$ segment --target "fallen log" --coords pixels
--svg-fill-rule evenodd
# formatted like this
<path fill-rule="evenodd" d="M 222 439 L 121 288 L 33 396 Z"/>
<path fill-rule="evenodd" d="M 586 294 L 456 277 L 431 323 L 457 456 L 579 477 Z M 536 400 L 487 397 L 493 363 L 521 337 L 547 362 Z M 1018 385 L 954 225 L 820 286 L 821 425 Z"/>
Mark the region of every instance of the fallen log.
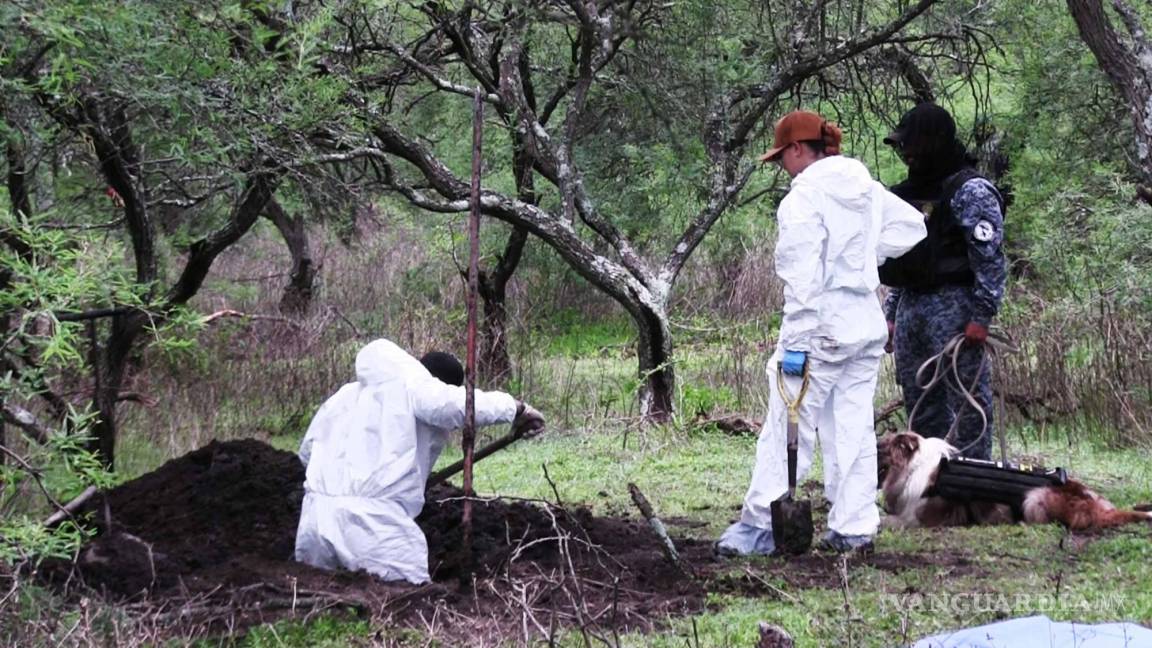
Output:
<path fill-rule="evenodd" d="M 743 417 L 739 415 L 728 415 L 714 418 L 701 418 L 692 422 L 692 427 L 698 429 L 706 429 L 710 428 L 734 436 L 758 436 L 763 425 L 761 421 Z"/>
<path fill-rule="evenodd" d="M 58 510 L 42 522 L 45 527 L 51 527 L 74 515 L 78 509 L 82 506 L 99 491 L 95 486 L 89 486 L 79 495 L 64 505 Z"/>
<path fill-rule="evenodd" d="M 874 426 L 879 424 L 903 409 L 904 403 L 903 398 L 896 398 L 891 400 L 877 410 L 874 420 Z"/>

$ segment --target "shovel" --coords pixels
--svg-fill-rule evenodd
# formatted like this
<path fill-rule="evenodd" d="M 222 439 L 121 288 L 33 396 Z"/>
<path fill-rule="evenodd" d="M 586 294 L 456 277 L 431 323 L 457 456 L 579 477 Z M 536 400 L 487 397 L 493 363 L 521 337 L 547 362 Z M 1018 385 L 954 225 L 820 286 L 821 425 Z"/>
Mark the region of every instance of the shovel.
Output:
<path fill-rule="evenodd" d="M 786 385 L 785 376 L 782 367 L 778 365 L 778 390 L 787 409 L 787 438 L 788 490 L 783 497 L 772 502 L 770 506 L 772 529 L 777 554 L 788 555 L 796 555 L 806 553 L 811 547 L 814 531 L 811 502 L 795 500 L 797 476 L 797 454 L 799 430 L 799 409 L 809 385 L 808 368 L 806 364 L 799 392 L 793 400 Z"/>
<path fill-rule="evenodd" d="M 520 439 L 532 438 L 542 433 L 545 429 L 533 430 L 516 429 L 515 427 L 507 434 L 474 451 L 473 461 L 477 462 L 507 447 Z M 426 489 L 430 489 L 434 486 L 444 482 L 463 470 L 464 464 L 462 459 L 442 469 L 431 474 L 426 482 Z"/>

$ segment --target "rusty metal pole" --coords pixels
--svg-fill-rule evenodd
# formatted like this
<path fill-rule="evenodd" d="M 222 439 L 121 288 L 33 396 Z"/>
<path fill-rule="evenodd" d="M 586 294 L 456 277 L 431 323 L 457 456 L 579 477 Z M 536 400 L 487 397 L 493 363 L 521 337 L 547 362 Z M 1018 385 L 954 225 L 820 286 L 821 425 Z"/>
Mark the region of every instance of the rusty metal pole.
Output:
<path fill-rule="evenodd" d="M 463 483 L 464 497 L 462 519 L 463 535 L 461 551 L 463 560 L 462 583 L 470 582 L 473 569 L 472 536 L 473 463 L 476 430 L 475 417 L 476 347 L 480 206 L 480 182 L 482 167 L 483 101 L 482 90 L 477 87 L 473 100 L 473 134 L 469 229 L 469 242 L 470 248 L 466 299 L 467 319 L 467 339 L 465 373 L 465 419 L 462 436 L 463 462 Z"/>

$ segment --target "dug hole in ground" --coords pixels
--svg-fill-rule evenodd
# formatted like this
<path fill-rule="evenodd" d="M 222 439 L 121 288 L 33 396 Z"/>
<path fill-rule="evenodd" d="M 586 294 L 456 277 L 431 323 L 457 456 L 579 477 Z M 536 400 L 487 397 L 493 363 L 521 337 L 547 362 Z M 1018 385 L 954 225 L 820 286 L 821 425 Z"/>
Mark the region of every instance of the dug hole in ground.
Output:
<path fill-rule="evenodd" d="M 304 469 L 296 456 L 253 439 L 211 443 L 97 497 L 85 511 L 100 533 L 80 551 L 77 561 L 47 563 L 40 575 L 62 591 L 77 596 L 98 594 L 169 620 L 173 635 L 229 633 L 289 617 L 306 618 L 323 611 L 373 618 L 391 628 L 427 628 L 428 619 L 451 619 L 440 632 L 450 638 L 550 636 L 561 627 L 592 634 L 655 630 L 671 618 L 705 611 L 707 593 L 778 598 L 785 595 L 764 576 L 781 577 L 795 587 L 838 587 L 838 559 L 814 555 L 765 562 L 755 574 L 740 563 L 715 560 L 709 541 L 675 537 L 675 543 L 692 576 L 666 560 L 657 537 L 642 518 L 595 517 L 585 508 L 566 509 L 544 502 L 501 498 L 474 503 L 473 542 L 477 577 L 472 588 L 459 587 L 462 491 L 449 485 L 432 488 L 418 522 L 427 539 L 433 584 L 386 583 L 368 574 L 315 569 L 292 559 L 303 493 Z M 852 560 L 892 573 L 936 563 L 953 570 L 977 569 L 963 557 L 899 554 L 877 554 Z"/>

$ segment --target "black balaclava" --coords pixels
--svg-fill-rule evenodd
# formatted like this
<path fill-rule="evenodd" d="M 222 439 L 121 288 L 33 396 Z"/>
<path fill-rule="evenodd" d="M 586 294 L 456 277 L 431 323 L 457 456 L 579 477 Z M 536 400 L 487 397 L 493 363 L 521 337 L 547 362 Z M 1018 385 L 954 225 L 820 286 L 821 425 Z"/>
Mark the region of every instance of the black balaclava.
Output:
<path fill-rule="evenodd" d="M 433 351 L 425 354 L 420 361 L 434 377 L 447 384 L 455 386 L 463 386 L 465 375 L 464 368 L 456 357 L 449 353 Z"/>
<path fill-rule="evenodd" d="M 973 162 L 962 143 L 957 139 L 955 122 L 947 110 L 933 103 L 927 102 L 918 105 L 904 114 L 893 132 L 883 141 L 902 151 L 902 157 L 908 167 L 908 178 L 898 185 L 908 194 L 926 198 L 939 193 L 943 180 Z"/>

